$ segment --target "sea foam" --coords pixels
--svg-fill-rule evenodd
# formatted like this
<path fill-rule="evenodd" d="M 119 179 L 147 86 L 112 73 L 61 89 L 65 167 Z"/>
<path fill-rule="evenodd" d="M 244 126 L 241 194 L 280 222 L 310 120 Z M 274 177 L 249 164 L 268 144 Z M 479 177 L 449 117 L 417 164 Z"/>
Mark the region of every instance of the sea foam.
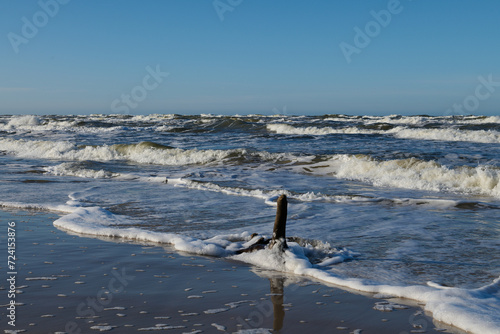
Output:
<path fill-rule="evenodd" d="M 268 131 L 274 132 L 278 134 L 303 135 L 318 135 L 341 134 L 373 134 L 380 133 L 380 131 L 364 129 L 360 129 L 356 127 L 335 128 L 329 127 L 296 127 L 291 125 L 285 124 L 268 124 L 267 127 Z"/>
<path fill-rule="evenodd" d="M 500 199 L 500 169 L 490 166 L 467 167 L 467 166 L 452 168 L 440 165 L 435 161 L 426 161 L 413 158 L 381 161 L 365 155 L 333 155 L 326 161 L 303 167 L 295 167 L 310 173 L 360 181 L 369 182 L 376 186 L 424 190 L 438 192 L 442 191 L 492 196 Z"/>
<path fill-rule="evenodd" d="M 482 143 L 500 143 L 500 132 L 488 130 L 461 130 L 452 128 L 434 129 L 421 129 L 411 128 L 397 127 L 385 132 L 388 134 L 393 134 L 396 138 L 412 139 L 427 140 L 450 141 L 458 141 Z"/>
<path fill-rule="evenodd" d="M 44 170 L 48 173 L 57 176 L 73 176 L 85 178 L 107 178 L 116 177 L 121 174 L 109 172 L 102 169 L 96 170 L 84 168 L 75 163 L 68 162 L 53 166 L 44 167 Z"/>
<path fill-rule="evenodd" d="M 126 240 L 145 242 L 149 242 L 172 245 L 177 250 L 200 255 L 221 256 L 227 255 L 228 251 L 215 243 L 210 243 L 197 239 L 172 233 L 165 233 L 150 231 L 135 227 L 128 227 L 132 223 L 122 216 L 115 215 L 108 211 L 99 207 L 76 207 L 73 212 L 54 221 L 54 226 L 77 233 L 90 236 L 114 238 L 120 238 Z"/>
<path fill-rule="evenodd" d="M 286 160 L 288 155 L 275 153 L 249 151 L 245 149 L 216 150 L 210 149 L 206 150 L 173 148 L 149 142 L 142 142 L 135 144 L 123 144 L 92 146 L 79 146 L 69 141 L 55 141 L 0 139 L 0 149 L 16 156 L 24 158 L 37 158 L 57 160 L 63 160 L 84 161 L 88 160 L 105 162 L 115 160 L 130 161 L 142 164 L 152 164 L 177 166 L 182 165 L 218 163 L 223 161 L 227 163 L 240 163 L 244 161 L 273 161 Z"/>
<path fill-rule="evenodd" d="M 267 130 L 278 134 L 299 135 L 310 135 L 319 136 L 335 134 L 367 134 L 390 135 L 397 138 L 423 140 L 450 141 L 458 141 L 482 143 L 500 143 L 500 132 L 491 130 L 466 130 L 454 128 L 442 128 L 438 129 L 428 128 L 412 128 L 399 126 L 385 130 L 369 129 L 354 127 L 345 127 L 335 128 L 326 126 L 324 127 L 299 127 L 286 124 L 267 124 Z"/>
<path fill-rule="evenodd" d="M 300 247 L 293 245 L 283 253 L 274 248 L 251 253 L 245 253 L 233 256 L 234 259 L 268 269 L 312 277 L 335 285 L 369 293 L 390 295 L 396 297 L 414 300 L 423 304 L 425 310 L 431 312 L 436 320 L 476 333 L 487 334 L 499 334 L 497 324 L 500 323 L 500 277 L 490 285 L 477 289 L 445 288 L 431 284 L 427 286 L 396 286 L 386 285 L 355 278 L 344 278 L 337 276 L 331 272 L 317 268 L 310 263 Z"/>
<path fill-rule="evenodd" d="M 476 333 L 487 334 L 498 333 L 498 323 L 500 323 L 500 278 L 488 285 L 478 289 L 467 289 L 448 287 L 442 287 L 431 282 L 426 286 L 397 286 L 378 283 L 356 278 L 343 278 L 331 272 L 325 264 L 326 258 L 318 265 L 312 264 L 310 259 L 306 254 L 312 250 L 293 242 L 289 242 L 289 248 L 282 253 L 278 247 L 268 248 L 254 252 L 235 255 L 234 251 L 243 248 L 245 244 L 244 240 L 249 240 L 248 233 L 243 233 L 238 236 L 242 241 L 234 241 L 235 235 L 227 236 L 217 236 L 206 240 L 202 240 L 177 234 L 150 231 L 135 227 L 130 227 L 130 223 L 125 217 L 115 215 L 108 211 L 98 207 L 75 207 L 73 212 L 60 218 L 53 223 L 56 227 L 88 236 L 120 238 L 126 240 L 164 244 L 170 244 L 177 250 L 200 255 L 221 256 L 248 263 L 262 268 L 311 277 L 334 285 L 376 294 L 384 294 L 416 301 L 423 304 L 425 310 L 431 312 L 436 320 Z M 335 259 L 340 255 L 333 252 L 329 257 Z"/>

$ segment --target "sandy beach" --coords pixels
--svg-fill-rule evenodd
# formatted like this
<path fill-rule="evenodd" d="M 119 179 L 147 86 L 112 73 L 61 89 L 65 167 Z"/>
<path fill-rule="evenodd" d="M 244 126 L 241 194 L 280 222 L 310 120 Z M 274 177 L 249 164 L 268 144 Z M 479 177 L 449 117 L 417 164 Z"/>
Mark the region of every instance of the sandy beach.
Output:
<path fill-rule="evenodd" d="M 306 278 L 266 271 L 226 259 L 194 256 L 175 252 L 167 246 L 122 243 L 117 240 L 102 240 L 72 235 L 54 228 L 51 222 L 59 217 L 52 213 L 17 211 L 1 211 L 2 225 L 7 230 L 7 222 L 16 222 L 16 254 L 17 258 L 15 328 L 8 324 L 8 283 L 2 282 L 2 327 L 6 332 L 49 333 L 89 333 L 101 331 L 111 331 L 119 333 L 132 333 L 146 331 L 167 331 L 173 333 L 216 333 L 220 332 L 263 333 L 271 332 L 288 333 L 422 333 L 462 332 L 436 323 L 416 306 L 409 307 L 397 301 L 364 296 L 312 281 Z M 2 272 L 8 272 L 6 266 L 1 267 Z M 7 238 L 2 233 L 2 243 Z"/>
<path fill-rule="evenodd" d="M 194 1 L 98 1 L 36 0 L 7 2 L 0 23 L 4 35 L 0 83 L 0 269 L 0 333 L 43 333 L 68 334 L 165 332 L 170 333 L 289 333 L 402 334 L 421 333 L 500 334 L 500 77 L 497 40 L 500 27 L 500 1 L 262 1 L 228 0 Z"/>

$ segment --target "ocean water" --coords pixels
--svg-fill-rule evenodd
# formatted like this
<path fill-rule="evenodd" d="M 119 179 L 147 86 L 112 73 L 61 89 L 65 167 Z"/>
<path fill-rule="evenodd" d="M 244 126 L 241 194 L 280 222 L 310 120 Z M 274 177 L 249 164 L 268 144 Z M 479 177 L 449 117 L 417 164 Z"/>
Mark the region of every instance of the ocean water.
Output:
<path fill-rule="evenodd" d="M 475 333 L 500 333 L 500 116 L 353 116 L 337 115 L 307 116 L 127 115 L 47 116 L 0 116 L 0 185 L 2 192 L 0 206 L 56 211 L 62 216 L 53 223 L 58 228 L 81 235 L 169 243 L 180 251 L 233 258 L 258 266 L 311 277 L 356 290 L 417 300 L 438 320 Z M 285 193 L 289 199 L 287 236 L 295 237 L 284 254 L 270 249 L 235 256 L 235 251 L 251 244 L 251 233 L 271 236 L 277 197 Z"/>

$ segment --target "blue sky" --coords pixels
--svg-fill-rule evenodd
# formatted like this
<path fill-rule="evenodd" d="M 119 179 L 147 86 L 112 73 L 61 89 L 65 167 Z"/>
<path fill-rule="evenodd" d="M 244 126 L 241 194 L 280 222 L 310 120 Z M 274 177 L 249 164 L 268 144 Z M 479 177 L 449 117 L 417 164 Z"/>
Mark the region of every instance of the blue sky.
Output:
<path fill-rule="evenodd" d="M 0 0 L 0 114 L 175 113 L 186 114 L 209 113 L 224 114 L 273 113 L 304 114 L 342 113 L 347 114 L 500 114 L 500 1 L 428 0 L 336 0 L 296 1 L 290 0 L 108 0 L 18 0 Z"/>

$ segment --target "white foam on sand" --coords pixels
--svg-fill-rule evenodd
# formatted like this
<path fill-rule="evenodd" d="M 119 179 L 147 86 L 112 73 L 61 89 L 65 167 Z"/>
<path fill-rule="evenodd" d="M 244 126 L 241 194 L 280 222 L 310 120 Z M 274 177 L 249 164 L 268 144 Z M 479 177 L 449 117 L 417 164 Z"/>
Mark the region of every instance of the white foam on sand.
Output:
<path fill-rule="evenodd" d="M 198 239 L 171 233 L 165 233 L 150 231 L 134 227 L 126 227 L 131 224 L 127 219 L 121 216 L 115 215 L 108 211 L 98 207 L 78 207 L 73 212 L 54 221 L 54 226 L 67 230 L 81 234 L 104 237 L 119 238 L 136 241 L 170 244 L 177 250 L 200 255 L 221 256 L 227 255 L 228 251 L 216 243 L 208 243 Z"/>
<path fill-rule="evenodd" d="M 75 210 L 75 206 L 71 205 L 49 204 L 34 204 L 28 203 L 14 202 L 0 201 L 0 207 L 18 209 L 30 210 L 41 211 L 53 211 L 66 213 L 70 213 Z"/>
<path fill-rule="evenodd" d="M 237 334 L 272 334 L 274 331 L 271 329 L 262 328 L 259 328 L 255 329 L 241 329 L 234 333 Z"/>
<path fill-rule="evenodd" d="M 202 240 L 177 234 L 150 231 L 136 227 L 130 226 L 131 222 L 124 216 L 120 216 L 98 207 L 84 207 L 75 205 L 72 212 L 53 222 L 56 227 L 81 234 L 99 237 L 111 237 L 137 241 L 170 244 L 177 250 L 194 254 L 226 257 L 251 264 L 262 268 L 311 277 L 331 284 L 365 292 L 388 295 L 414 300 L 424 305 L 425 310 L 431 312 L 436 320 L 455 326 L 474 333 L 488 334 L 497 333 L 500 325 L 500 277 L 490 285 L 477 289 L 470 289 L 443 287 L 433 283 L 427 285 L 401 286 L 382 284 L 361 279 L 340 277 L 329 269 L 328 265 L 354 258 L 352 254 L 345 250 L 324 251 L 327 245 L 307 246 L 303 247 L 294 242 L 288 242 L 289 248 L 282 252 L 279 247 L 234 255 L 235 251 L 244 248 L 252 243 L 247 232 L 228 235 L 219 235 L 206 240 Z M 327 255 L 317 265 L 311 264 L 311 253 Z M 73 199 L 67 207 L 77 203 Z"/>
<path fill-rule="evenodd" d="M 263 268 L 312 277 L 335 285 L 370 293 L 388 294 L 397 297 L 414 300 L 423 304 L 425 310 L 431 312 L 436 320 L 449 324 L 474 333 L 483 334 L 499 334 L 498 329 L 500 325 L 500 277 L 489 285 L 479 289 L 444 288 L 434 284 L 427 286 L 395 286 L 379 284 L 356 278 L 341 278 L 329 271 L 319 269 L 311 264 L 303 252 L 302 248 L 289 242 L 289 249 L 282 253 L 276 248 L 262 250 L 251 253 L 245 253 L 232 256 L 233 259 L 249 263 Z"/>

